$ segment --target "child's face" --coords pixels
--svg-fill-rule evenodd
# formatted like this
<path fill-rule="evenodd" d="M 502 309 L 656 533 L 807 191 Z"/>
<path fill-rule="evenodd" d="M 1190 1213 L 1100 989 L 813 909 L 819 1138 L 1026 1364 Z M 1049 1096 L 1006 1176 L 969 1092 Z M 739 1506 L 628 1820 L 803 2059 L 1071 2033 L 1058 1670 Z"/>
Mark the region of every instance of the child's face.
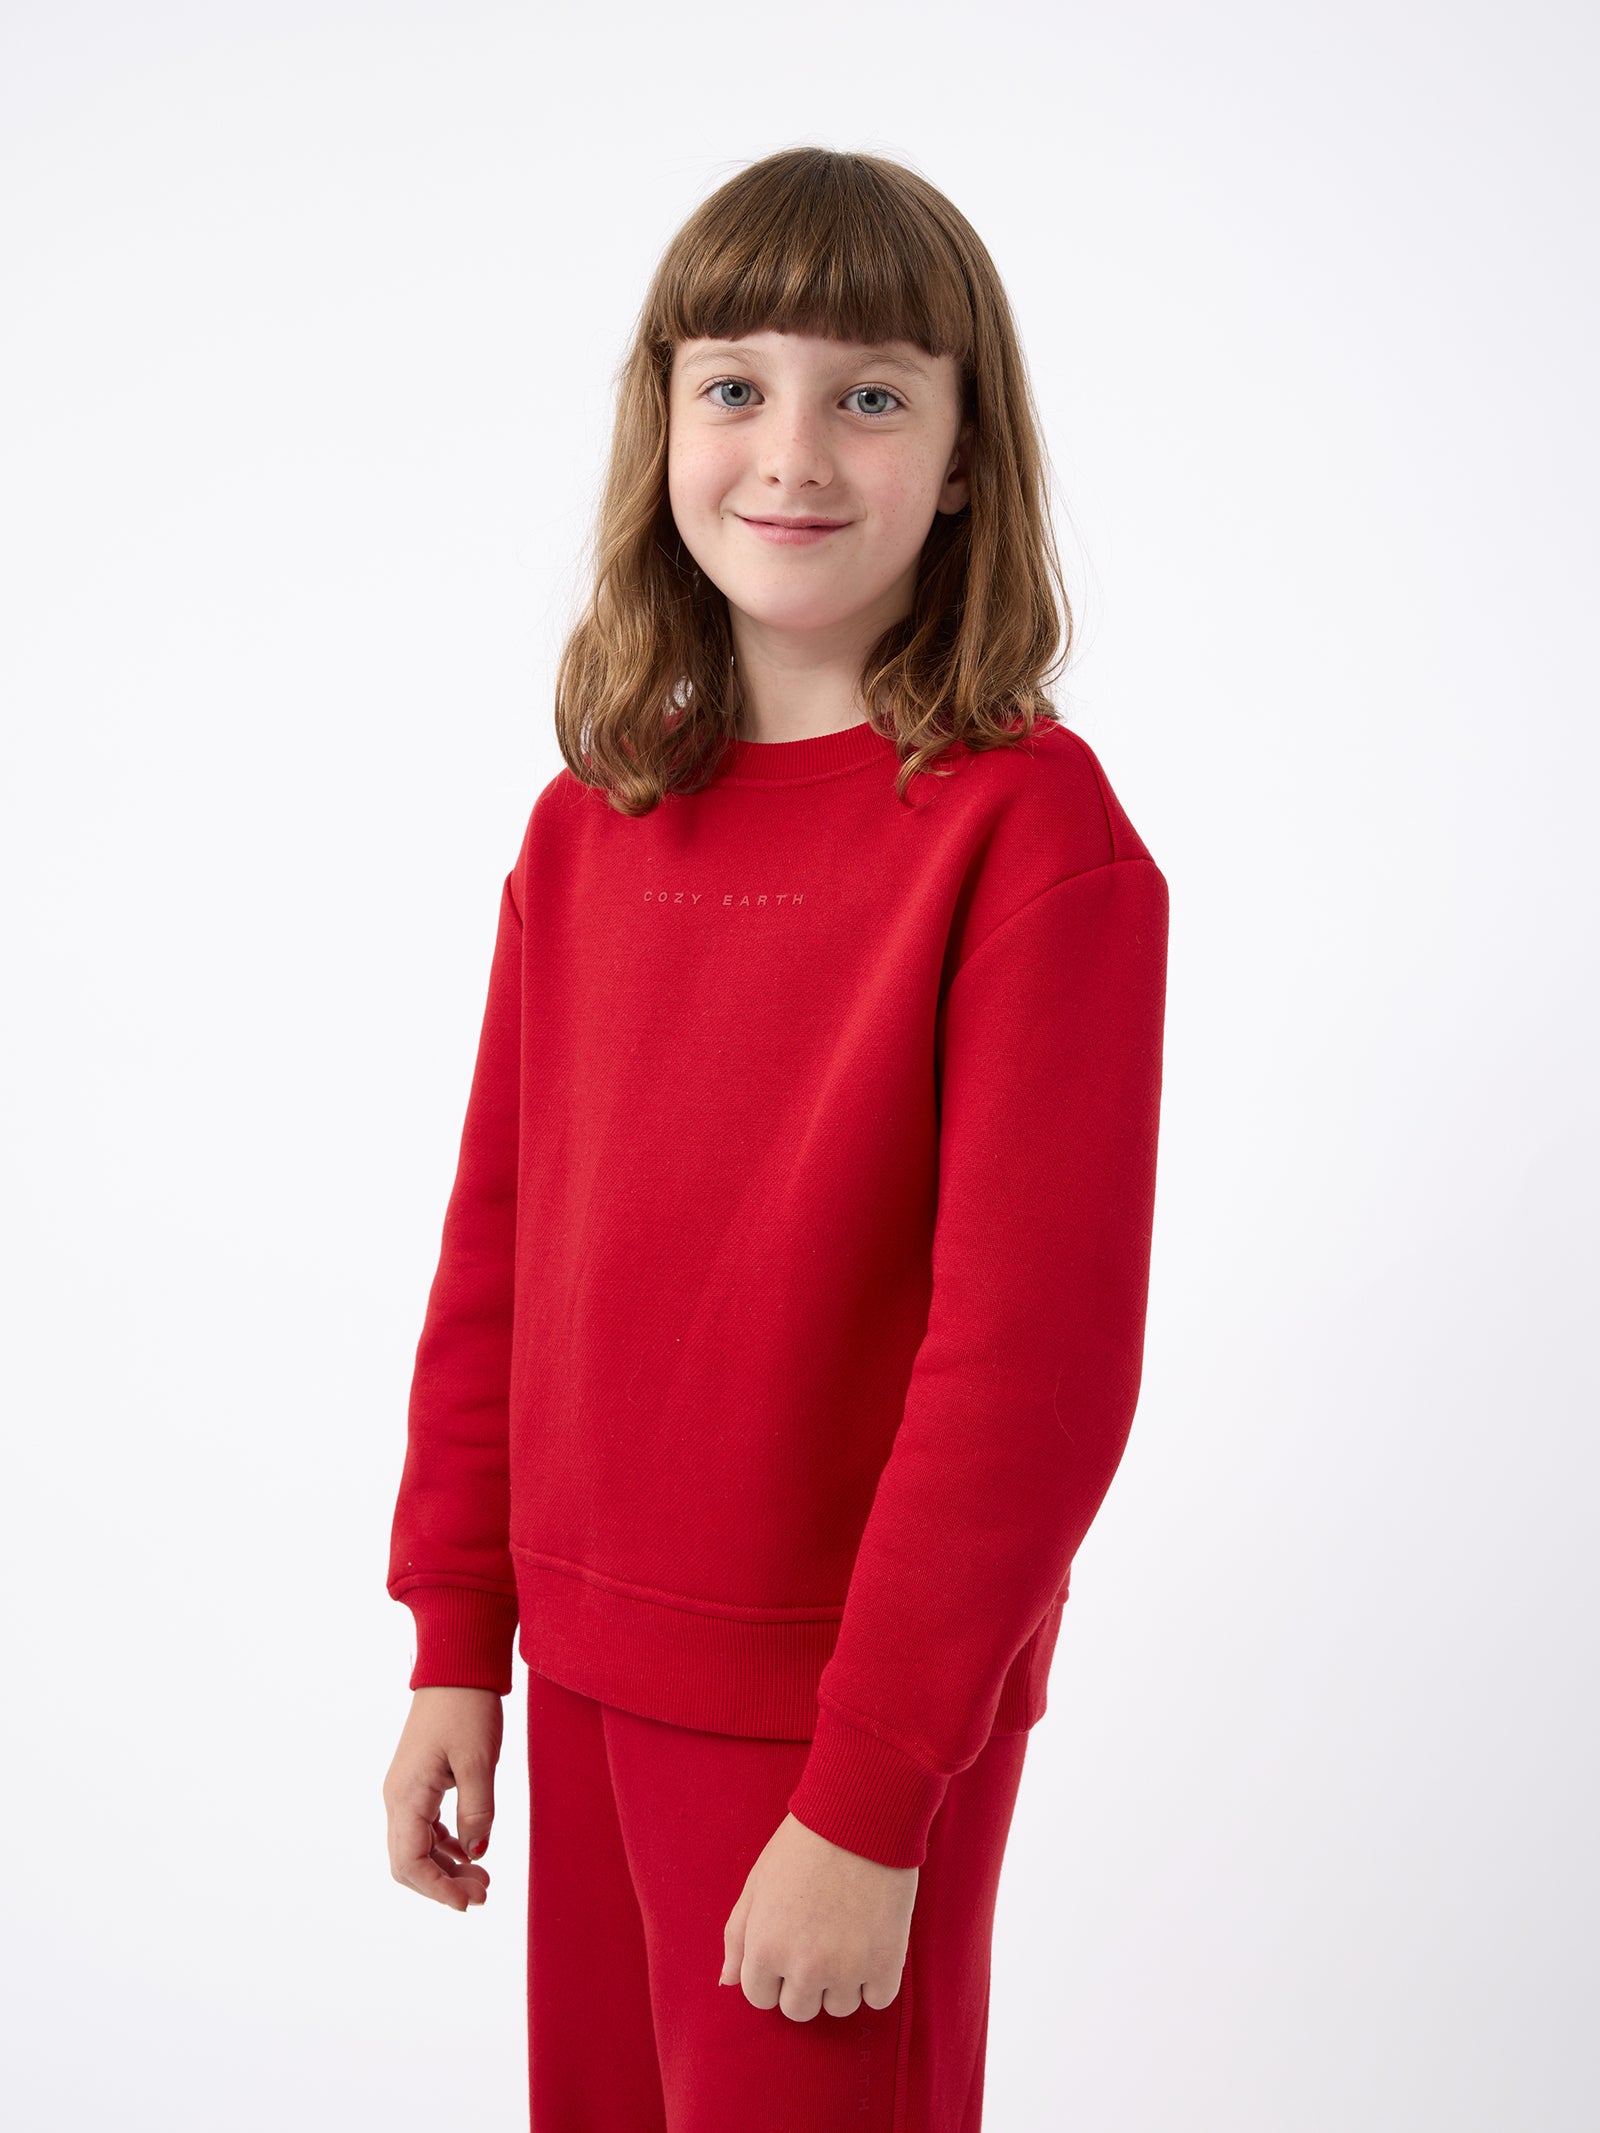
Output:
<path fill-rule="evenodd" d="M 670 388 L 667 484 L 672 513 L 686 549 L 739 616 L 767 630 L 791 633 L 844 632 L 867 642 L 911 609 L 917 560 L 936 513 L 961 510 L 969 491 L 958 366 L 901 341 L 871 350 L 847 342 L 762 330 L 734 344 L 695 339 L 675 348 Z M 798 519 L 836 521 L 834 530 L 804 530 L 772 522 Z"/>

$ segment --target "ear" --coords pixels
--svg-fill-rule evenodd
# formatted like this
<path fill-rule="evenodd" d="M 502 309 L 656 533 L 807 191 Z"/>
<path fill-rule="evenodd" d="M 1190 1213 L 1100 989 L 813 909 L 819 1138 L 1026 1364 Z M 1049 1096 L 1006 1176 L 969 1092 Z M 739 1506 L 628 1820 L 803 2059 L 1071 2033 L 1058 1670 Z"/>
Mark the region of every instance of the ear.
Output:
<path fill-rule="evenodd" d="M 970 502 L 973 425 L 969 422 L 963 425 L 956 440 L 937 501 L 937 511 L 955 515 Z"/>

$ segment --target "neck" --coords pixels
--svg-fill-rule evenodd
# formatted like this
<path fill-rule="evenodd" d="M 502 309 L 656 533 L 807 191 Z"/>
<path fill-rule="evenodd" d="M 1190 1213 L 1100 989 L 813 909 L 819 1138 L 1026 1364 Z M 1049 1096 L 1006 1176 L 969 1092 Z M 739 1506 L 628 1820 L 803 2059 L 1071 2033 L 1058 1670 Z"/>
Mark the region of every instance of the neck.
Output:
<path fill-rule="evenodd" d="M 729 607 L 741 697 L 740 738 L 757 742 L 775 742 L 816 737 L 861 723 L 866 715 L 860 687 L 863 663 L 872 645 L 909 606 L 886 599 L 879 608 L 830 628 L 811 632 L 783 631 L 758 622 Z"/>

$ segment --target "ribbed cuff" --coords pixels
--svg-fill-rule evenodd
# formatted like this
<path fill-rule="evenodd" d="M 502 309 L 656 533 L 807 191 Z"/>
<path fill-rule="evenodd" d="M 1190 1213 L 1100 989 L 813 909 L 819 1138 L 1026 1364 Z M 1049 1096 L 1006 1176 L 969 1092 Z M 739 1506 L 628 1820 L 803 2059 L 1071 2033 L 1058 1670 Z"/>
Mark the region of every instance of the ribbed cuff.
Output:
<path fill-rule="evenodd" d="M 933 1771 L 897 1747 L 821 1705 L 810 1751 L 787 1808 L 800 1822 L 841 1847 L 893 1867 L 921 1866 L 925 1861 L 929 1831 L 950 1783 L 949 1775 Z"/>
<path fill-rule="evenodd" d="M 416 1655 L 408 1686 L 413 1690 L 425 1686 L 483 1687 L 507 1696 L 513 1684 L 512 1662 L 518 1617 L 517 1596 L 452 1585 L 423 1585 L 410 1588 L 399 1595 L 413 1615 L 416 1632 Z"/>

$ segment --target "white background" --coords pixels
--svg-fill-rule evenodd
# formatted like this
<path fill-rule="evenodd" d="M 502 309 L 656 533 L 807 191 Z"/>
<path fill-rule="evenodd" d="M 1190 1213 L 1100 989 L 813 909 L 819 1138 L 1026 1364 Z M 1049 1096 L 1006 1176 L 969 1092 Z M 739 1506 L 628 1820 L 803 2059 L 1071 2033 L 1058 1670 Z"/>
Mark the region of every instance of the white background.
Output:
<path fill-rule="evenodd" d="M 0 55 L 5 773 L 5 1690 L 7 2115 L 19 2129 L 518 2128 L 524 2120 L 522 1665 L 508 1719 L 490 1904 L 459 1921 L 389 1879 L 379 1789 L 407 1704 L 411 1619 L 383 1590 L 410 1369 L 456 1152 L 502 880 L 556 753 L 550 692 L 608 432 L 612 380 L 651 266 L 685 213 L 747 160 L 804 140 L 907 158 L 959 203 L 988 242 L 1017 308 L 1054 459 L 1080 639 L 1062 699 L 1170 879 L 1173 919 L 1161 1173 L 1144 1393 L 1125 1462 L 1077 1567 L 1046 1717 L 1032 1738 L 997 1920 L 986 2123 L 995 2133 L 1576 2133 L 1594 2114 L 1596 1646 L 1592 994 L 1596 510 L 1593 27 L 1577 5 L 752 6 L 51 5 L 10 5 Z"/>

